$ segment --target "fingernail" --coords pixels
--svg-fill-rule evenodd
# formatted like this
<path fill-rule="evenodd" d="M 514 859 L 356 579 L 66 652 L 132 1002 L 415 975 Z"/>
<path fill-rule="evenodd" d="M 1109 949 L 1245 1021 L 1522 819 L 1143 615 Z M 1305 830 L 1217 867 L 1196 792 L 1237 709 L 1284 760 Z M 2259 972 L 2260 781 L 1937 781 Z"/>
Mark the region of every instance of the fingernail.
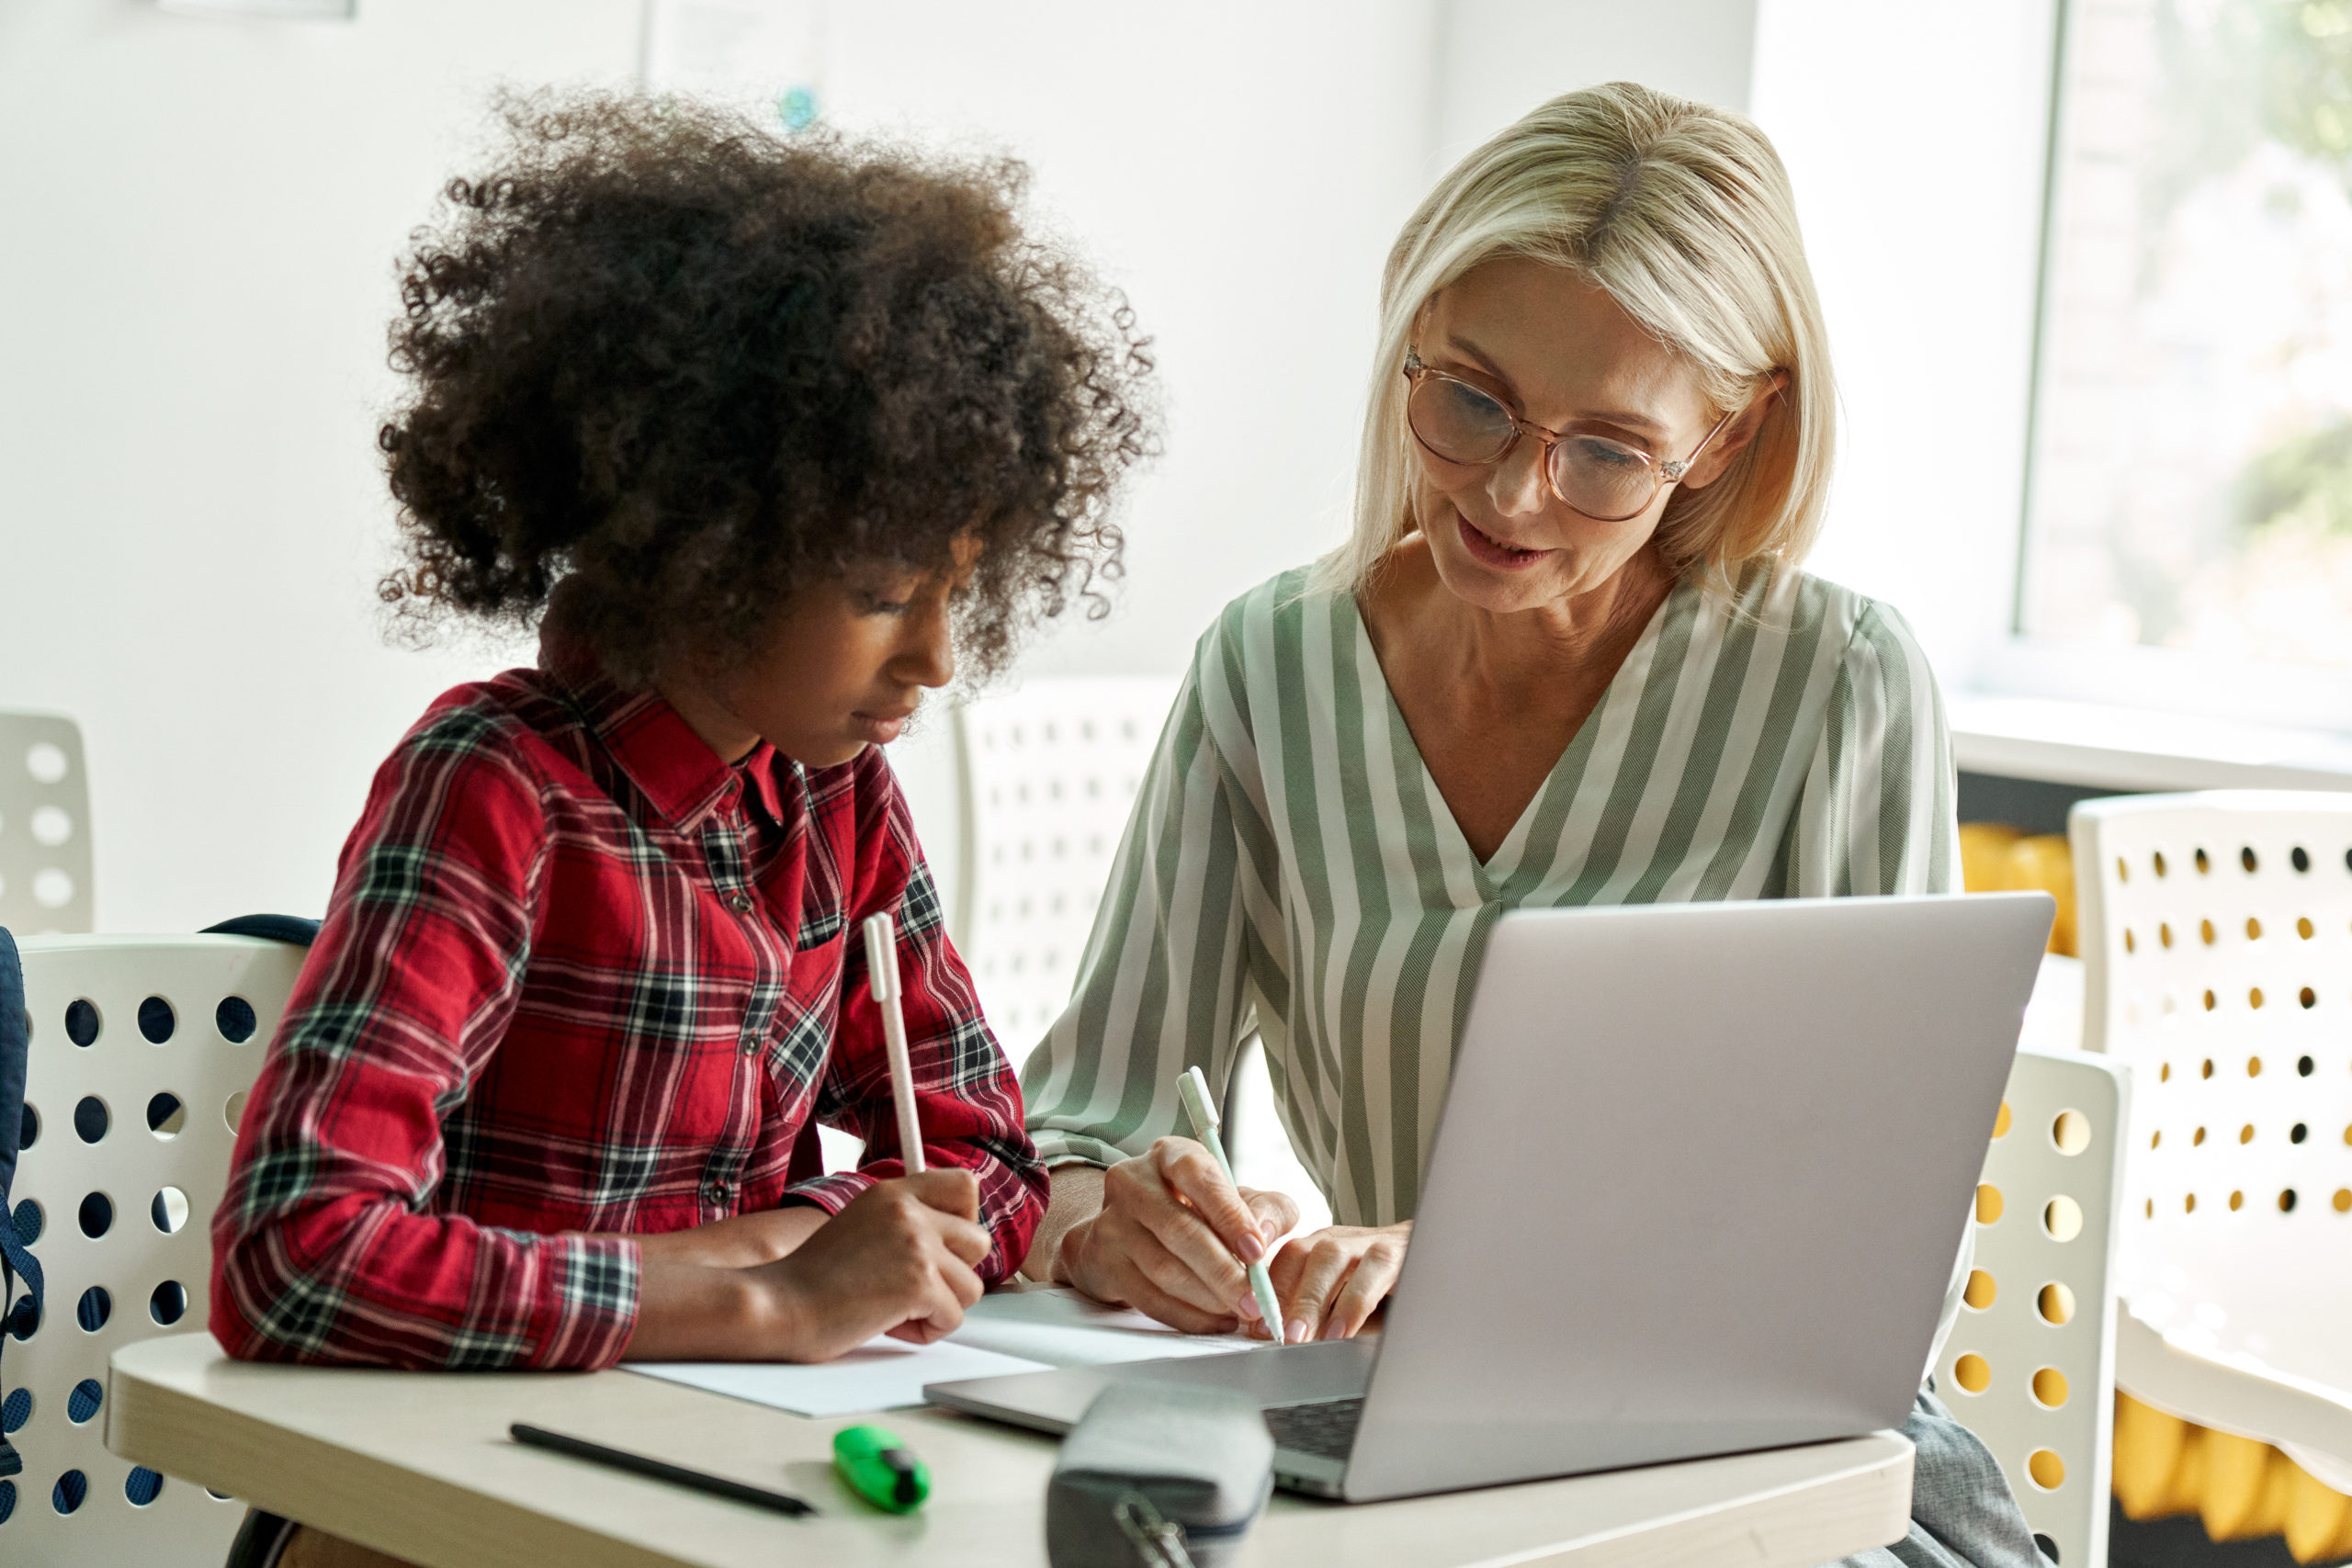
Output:
<path fill-rule="evenodd" d="M 1308 1340 L 1311 1335 L 1310 1327 L 1305 1320 L 1293 1318 L 1287 1325 L 1284 1337 L 1286 1343 L 1303 1343 Z"/>
<path fill-rule="evenodd" d="M 1246 1292 L 1238 1300 L 1237 1312 L 1246 1321 L 1256 1321 L 1261 1317 L 1261 1313 L 1251 1292 Z"/>
<path fill-rule="evenodd" d="M 1319 1337 L 1327 1340 L 1340 1337 L 1341 1320 L 1333 1319 L 1325 1321 L 1321 1328 Z"/>
<path fill-rule="evenodd" d="M 1258 1235 L 1252 1233 L 1243 1237 L 1238 1249 L 1239 1255 L 1245 1263 L 1254 1263 L 1261 1260 L 1265 1253 L 1265 1244 Z"/>

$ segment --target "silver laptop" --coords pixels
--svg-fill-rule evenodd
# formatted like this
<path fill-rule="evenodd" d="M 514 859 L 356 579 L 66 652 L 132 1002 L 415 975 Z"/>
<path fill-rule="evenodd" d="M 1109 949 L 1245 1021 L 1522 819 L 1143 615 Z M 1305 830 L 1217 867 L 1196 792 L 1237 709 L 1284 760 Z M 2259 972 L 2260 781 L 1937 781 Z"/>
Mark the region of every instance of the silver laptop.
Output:
<path fill-rule="evenodd" d="M 2046 894 L 1609 907 L 1506 913 L 1491 933 L 1420 1196 L 1415 1235 L 1381 1335 L 1350 1341 L 933 1383 L 933 1403 L 1052 1433 L 1067 1430 L 1112 1379 L 1236 1386 L 1259 1399 L 1277 1440 L 1277 1480 L 1303 1492 L 1362 1502 L 1846 1437 L 1904 1423 L 1926 1361 L 2054 908 Z"/>

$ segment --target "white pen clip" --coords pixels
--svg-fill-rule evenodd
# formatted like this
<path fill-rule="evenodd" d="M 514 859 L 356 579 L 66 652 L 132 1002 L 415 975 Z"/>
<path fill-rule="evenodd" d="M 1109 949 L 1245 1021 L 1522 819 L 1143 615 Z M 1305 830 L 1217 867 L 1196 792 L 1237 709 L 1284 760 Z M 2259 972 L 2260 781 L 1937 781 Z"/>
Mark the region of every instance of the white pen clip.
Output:
<path fill-rule="evenodd" d="M 884 911 L 868 917 L 862 926 L 868 961 L 870 991 L 874 1000 L 884 1004 L 901 996 L 893 918 Z"/>
<path fill-rule="evenodd" d="M 1221 1118 L 1208 1091 L 1204 1077 L 1200 1067 L 1194 1065 L 1179 1077 L 1178 1088 L 1184 1107 L 1203 1141 L 1221 1129 Z"/>

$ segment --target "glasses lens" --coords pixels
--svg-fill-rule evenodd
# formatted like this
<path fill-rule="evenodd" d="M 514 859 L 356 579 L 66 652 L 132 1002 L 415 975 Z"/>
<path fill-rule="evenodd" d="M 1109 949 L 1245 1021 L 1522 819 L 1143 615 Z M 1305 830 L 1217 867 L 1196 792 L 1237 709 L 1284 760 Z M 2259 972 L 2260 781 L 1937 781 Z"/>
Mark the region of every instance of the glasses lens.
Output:
<path fill-rule="evenodd" d="M 1408 423 L 1417 437 L 1436 456 L 1450 461 L 1472 464 L 1494 460 L 1509 448 L 1516 435 L 1510 414 L 1497 400 L 1466 383 L 1441 376 L 1427 376 L 1418 382 L 1408 400 Z"/>
<path fill-rule="evenodd" d="M 1633 516 L 1645 507 L 1656 491 L 1655 470 L 1645 454 L 1618 442 L 1593 435 L 1570 435 L 1553 448 L 1552 479 L 1561 496 L 1576 510 L 1597 518 L 1614 520 Z"/>

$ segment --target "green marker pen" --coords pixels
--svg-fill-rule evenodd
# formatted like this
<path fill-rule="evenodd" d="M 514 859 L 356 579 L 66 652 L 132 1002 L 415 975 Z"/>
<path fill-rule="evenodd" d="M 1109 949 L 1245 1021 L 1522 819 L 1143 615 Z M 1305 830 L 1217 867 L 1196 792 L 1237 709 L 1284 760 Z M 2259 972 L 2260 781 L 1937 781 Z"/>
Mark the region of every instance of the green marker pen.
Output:
<path fill-rule="evenodd" d="M 834 1464 L 845 1483 L 862 1497 L 885 1510 L 901 1513 L 919 1507 L 928 1495 L 931 1482 L 928 1469 L 894 1433 L 876 1426 L 861 1425 L 844 1428 L 833 1438 Z"/>

